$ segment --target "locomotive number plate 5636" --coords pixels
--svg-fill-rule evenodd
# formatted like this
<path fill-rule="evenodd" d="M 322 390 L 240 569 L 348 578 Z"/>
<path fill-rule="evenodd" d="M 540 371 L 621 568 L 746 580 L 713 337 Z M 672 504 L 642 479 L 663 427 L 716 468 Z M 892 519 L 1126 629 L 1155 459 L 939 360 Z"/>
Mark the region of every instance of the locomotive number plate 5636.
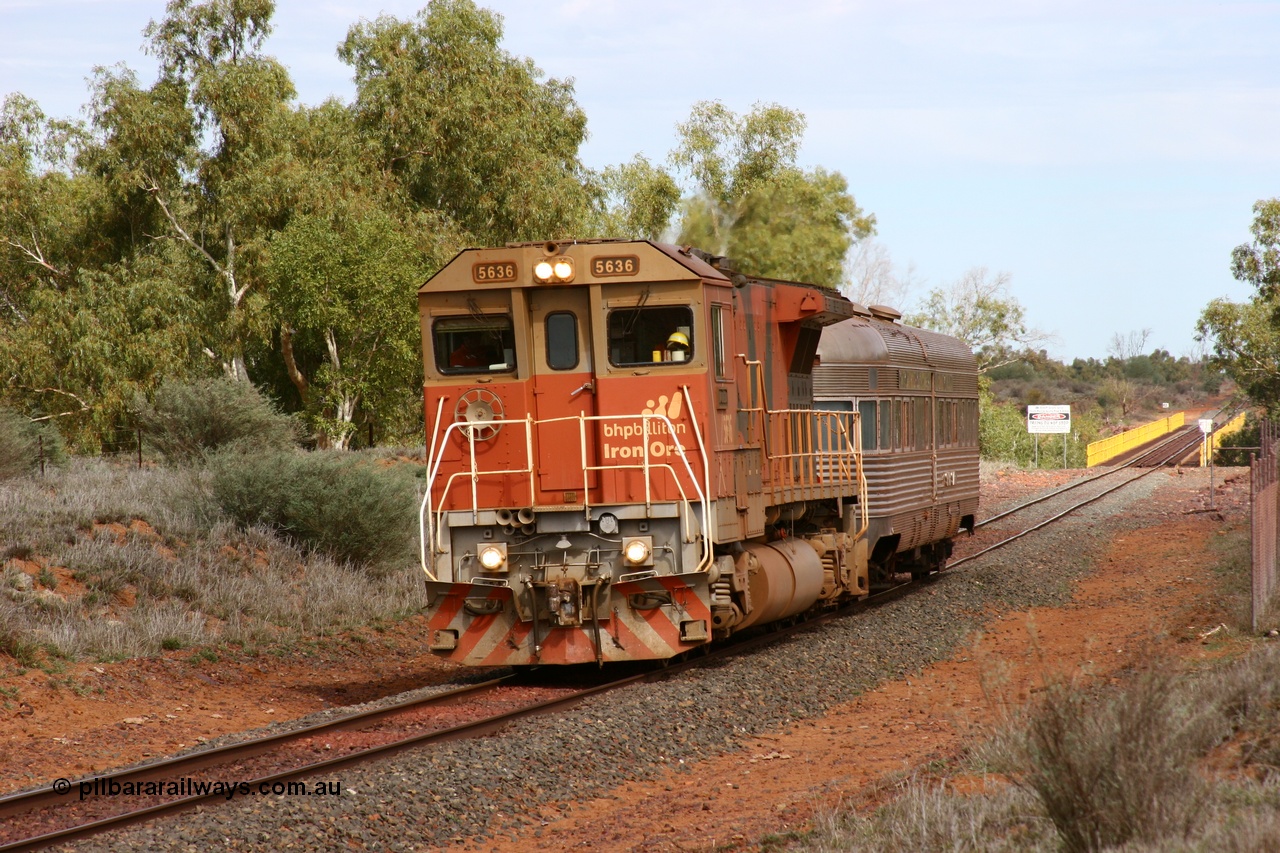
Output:
<path fill-rule="evenodd" d="M 639 260 L 637 256 L 629 255 L 627 256 L 599 256 L 591 259 L 591 274 L 596 277 L 623 276 L 633 276 L 639 273 Z"/>
<path fill-rule="evenodd" d="M 501 261 L 497 262 L 485 262 L 473 264 L 473 280 L 477 282 L 512 282 L 517 280 L 517 266 L 515 262 L 509 261 Z"/>

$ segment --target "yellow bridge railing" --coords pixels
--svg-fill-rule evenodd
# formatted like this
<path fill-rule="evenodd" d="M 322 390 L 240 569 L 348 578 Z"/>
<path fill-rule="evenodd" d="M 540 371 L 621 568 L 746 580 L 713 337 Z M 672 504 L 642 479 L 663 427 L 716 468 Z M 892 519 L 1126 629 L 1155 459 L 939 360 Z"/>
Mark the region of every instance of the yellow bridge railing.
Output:
<path fill-rule="evenodd" d="M 1209 441 L 1202 443 L 1200 454 L 1200 467 L 1208 467 L 1210 455 L 1219 449 L 1223 437 L 1240 432 L 1244 425 L 1245 419 L 1245 413 L 1243 412 L 1214 431 Z"/>
<path fill-rule="evenodd" d="M 1126 452 L 1183 427 L 1185 423 L 1185 414 L 1180 412 L 1157 421 L 1090 443 L 1087 447 L 1087 467 L 1099 465 Z"/>

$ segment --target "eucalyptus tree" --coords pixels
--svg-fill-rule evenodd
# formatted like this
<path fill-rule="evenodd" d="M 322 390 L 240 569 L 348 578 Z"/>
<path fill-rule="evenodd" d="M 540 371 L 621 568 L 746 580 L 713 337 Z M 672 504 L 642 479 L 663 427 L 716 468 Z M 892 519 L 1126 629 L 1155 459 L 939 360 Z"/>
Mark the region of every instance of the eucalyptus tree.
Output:
<path fill-rule="evenodd" d="M 133 153 L 125 175 L 153 201 L 168 226 L 168 237 L 185 246 L 196 265 L 191 284 L 205 299 L 216 335 L 204 348 L 229 377 L 248 379 L 245 352 L 251 340 L 269 334 L 269 316 L 262 291 L 264 256 L 270 233 L 285 221 L 287 202 L 272 193 L 275 163 L 289 158 L 288 126 L 295 90 L 284 66 L 260 50 L 271 29 L 273 0 L 169 0 L 165 17 L 147 27 L 148 49 L 159 61 L 159 80 L 145 94 L 120 76 L 107 76 L 100 88 L 103 115 L 115 117 L 106 145 Z M 133 105 L 149 101 L 161 105 L 160 116 L 153 111 L 134 112 Z"/>
<path fill-rule="evenodd" d="M 362 132 L 376 143 L 379 167 L 394 178 L 417 207 L 444 212 L 478 244 L 576 235 L 586 224 L 592 199 L 578 151 L 586 136 L 586 116 L 574 100 L 572 82 L 546 78 L 531 60 L 516 58 L 501 48 L 502 18 L 468 0 L 434 0 L 411 21 L 387 15 L 351 27 L 338 55 L 353 68 L 357 91 L 354 107 Z"/>
<path fill-rule="evenodd" d="M 427 276 L 429 252 L 392 217 L 375 208 L 331 218 L 309 215 L 295 217 L 273 240 L 268 276 L 273 310 L 280 324 L 283 354 L 290 378 L 303 401 L 305 414 L 320 445 L 345 449 L 355 429 L 358 411 L 384 422 L 394 422 L 421 388 L 420 338 L 415 301 L 416 287 Z"/>
<path fill-rule="evenodd" d="M 78 252 L 75 238 L 84 232 L 83 218 L 85 185 L 71 175 L 71 136 L 75 135 L 73 126 L 50 121 L 33 100 L 14 92 L 0 102 L 0 322 L 21 326 L 29 320 L 28 298 L 41 288 L 64 289 L 73 281 Z"/>
<path fill-rule="evenodd" d="M 694 105 L 689 120 L 677 127 L 679 142 L 669 159 L 692 183 L 693 192 L 685 201 L 680 226 L 680 240 L 741 261 L 743 269 L 757 275 L 812 281 L 835 289 L 841 283 L 846 255 L 854 242 L 874 234 L 875 219 L 857 205 L 842 174 L 818 168 L 805 172 L 795 164 L 806 121 L 801 113 L 775 104 L 757 104 L 749 113 L 739 116 L 719 102 L 705 100 Z"/>
<path fill-rule="evenodd" d="M 963 340 L 975 353 L 980 374 L 1020 359 L 1051 338 L 1048 334 L 1027 324 L 1024 306 L 1009 292 L 1010 274 L 1003 272 L 993 275 L 983 266 L 968 271 L 949 287 L 932 289 L 923 300 L 919 308 L 905 317 L 906 323 L 940 332 Z"/>
<path fill-rule="evenodd" d="M 598 195 L 596 216 L 589 230 L 593 236 L 658 240 L 666 238 L 681 198 L 680 188 L 672 175 L 659 165 L 655 165 L 642 155 L 636 155 L 630 162 L 605 168 L 596 179 L 595 184 Z"/>
<path fill-rule="evenodd" d="M 6 365 L 0 396 L 35 420 L 56 420 L 60 430 L 78 446 L 93 448 L 121 424 L 133 394 L 163 375 L 182 376 L 195 350 L 191 323 L 193 305 L 169 277 L 165 252 L 133 254 L 130 243 L 147 229 L 144 218 L 99 170 L 89 132 L 77 123 L 47 119 L 30 99 L 11 94 L 0 109 L 0 343 L 0 362 Z"/>
<path fill-rule="evenodd" d="M 1212 346 L 1211 365 L 1224 371 L 1253 401 L 1267 409 L 1270 417 L 1280 416 L 1280 198 L 1258 200 L 1253 207 L 1255 217 L 1250 229 L 1254 240 L 1237 246 L 1232 252 L 1230 269 L 1235 278 L 1253 285 L 1256 291 L 1246 303 L 1235 303 L 1223 298 L 1212 300 L 1202 312 L 1197 324 L 1197 339 Z"/>

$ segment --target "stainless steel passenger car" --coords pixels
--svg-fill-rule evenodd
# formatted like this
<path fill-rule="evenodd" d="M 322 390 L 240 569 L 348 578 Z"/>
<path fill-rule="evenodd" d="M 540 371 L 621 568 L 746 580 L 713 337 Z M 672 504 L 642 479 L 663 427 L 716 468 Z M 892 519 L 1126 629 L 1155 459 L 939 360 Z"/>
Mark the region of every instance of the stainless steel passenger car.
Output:
<path fill-rule="evenodd" d="M 814 408 L 836 411 L 856 411 L 859 415 L 864 469 L 867 485 L 872 582 L 902 571 L 918 576 L 941 568 L 951 551 L 953 535 L 974 526 L 979 497 L 978 392 L 976 360 L 962 340 L 901 324 L 899 312 L 882 306 L 854 306 L 855 317 L 824 329 L 813 374 Z"/>

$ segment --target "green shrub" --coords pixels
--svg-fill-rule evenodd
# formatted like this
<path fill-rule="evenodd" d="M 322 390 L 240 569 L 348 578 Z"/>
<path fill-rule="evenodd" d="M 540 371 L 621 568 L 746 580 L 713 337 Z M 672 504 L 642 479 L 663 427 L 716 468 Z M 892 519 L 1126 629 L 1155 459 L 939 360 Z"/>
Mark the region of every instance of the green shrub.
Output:
<path fill-rule="evenodd" d="M 1250 464 L 1250 456 L 1261 454 L 1257 449 L 1261 443 L 1261 422 L 1255 413 L 1251 412 L 1246 415 L 1245 424 L 1241 430 L 1232 434 L 1221 436 L 1219 440 L 1219 447 L 1215 455 L 1215 464 L 1242 466 Z"/>
<path fill-rule="evenodd" d="M 62 440 L 56 428 L 46 422 L 34 422 L 7 408 L 0 407 L 0 480 L 22 475 L 31 472 L 38 466 L 42 453 L 46 463 L 62 463 L 67 459 Z"/>
<path fill-rule="evenodd" d="M 320 550 L 337 559 L 373 566 L 408 555 L 416 530 L 417 493 L 411 476 L 399 467 L 378 466 L 348 454 L 294 451 L 248 455 L 237 453 L 218 454 L 210 463 L 213 498 L 240 526 L 264 525 L 279 531 L 304 546 Z"/>
<path fill-rule="evenodd" d="M 195 460 L 210 452 L 230 448 L 261 450 L 277 450 L 293 446 L 297 439 L 297 426 L 293 419 L 281 413 L 250 383 L 223 378 L 165 383 L 156 389 L 150 401 L 139 399 L 134 408 L 138 424 L 148 445 L 171 463 Z"/>

